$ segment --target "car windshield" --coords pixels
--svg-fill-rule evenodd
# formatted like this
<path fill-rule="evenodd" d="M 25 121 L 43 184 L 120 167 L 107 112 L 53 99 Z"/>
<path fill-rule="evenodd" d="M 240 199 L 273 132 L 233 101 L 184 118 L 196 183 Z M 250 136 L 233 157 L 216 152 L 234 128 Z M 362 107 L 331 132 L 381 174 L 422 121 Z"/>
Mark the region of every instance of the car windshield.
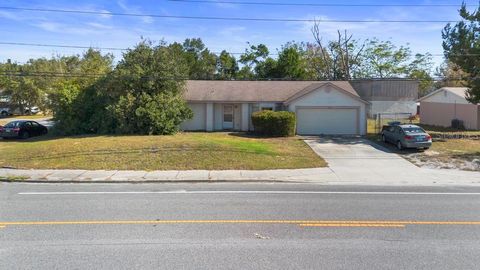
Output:
<path fill-rule="evenodd" d="M 4 127 L 7 128 L 15 128 L 20 126 L 22 122 L 18 121 L 13 121 L 15 122 L 11 122 L 5 125 Z"/>
<path fill-rule="evenodd" d="M 403 128 L 404 132 L 407 133 L 425 133 L 425 132 L 422 128 L 416 127 L 411 127 L 407 128 Z"/>

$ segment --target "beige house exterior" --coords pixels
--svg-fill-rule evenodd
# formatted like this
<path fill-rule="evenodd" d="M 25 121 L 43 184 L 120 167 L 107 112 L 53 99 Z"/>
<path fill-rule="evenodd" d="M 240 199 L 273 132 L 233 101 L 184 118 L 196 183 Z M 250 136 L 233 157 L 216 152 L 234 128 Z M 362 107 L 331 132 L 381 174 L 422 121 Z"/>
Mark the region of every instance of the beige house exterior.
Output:
<path fill-rule="evenodd" d="M 282 110 L 295 112 L 297 116 L 297 133 L 303 135 L 366 135 L 367 121 L 366 117 L 368 102 L 360 98 L 349 82 L 343 81 L 328 82 L 316 81 L 211 81 L 193 80 L 186 83 L 185 99 L 194 113 L 194 118 L 185 122 L 181 125 L 182 130 L 191 131 L 199 130 L 206 131 L 219 131 L 226 130 L 249 131 L 253 130 L 251 119 L 251 113 L 262 110 Z"/>
<path fill-rule="evenodd" d="M 452 119 L 458 119 L 463 121 L 466 128 L 470 130 L 480 130 L 480 105 L 469 103 L 466 99 L 466 92 L 467 88 L 459 87 L 445 87 L 435 91 L 424 97 L 418 100 L 420 103 L 420 122 L 423 124 L 446 127 L 450 127 Z"/>

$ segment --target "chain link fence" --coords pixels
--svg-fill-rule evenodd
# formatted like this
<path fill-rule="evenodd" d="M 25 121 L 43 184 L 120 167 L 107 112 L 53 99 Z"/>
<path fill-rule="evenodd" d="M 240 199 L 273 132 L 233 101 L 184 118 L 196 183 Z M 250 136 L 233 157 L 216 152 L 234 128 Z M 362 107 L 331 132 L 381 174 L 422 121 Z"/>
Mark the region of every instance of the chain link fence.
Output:
<path fill-rule="evenodd" d="M 382 131 L 382 127 L 390 122 L 411 123 L 417 123 L 419 122 L 413 119 L 414 115 L 411 113 L 379 113 L 376 115 L 375 122 L 375 133 L 378 134 Z"/>

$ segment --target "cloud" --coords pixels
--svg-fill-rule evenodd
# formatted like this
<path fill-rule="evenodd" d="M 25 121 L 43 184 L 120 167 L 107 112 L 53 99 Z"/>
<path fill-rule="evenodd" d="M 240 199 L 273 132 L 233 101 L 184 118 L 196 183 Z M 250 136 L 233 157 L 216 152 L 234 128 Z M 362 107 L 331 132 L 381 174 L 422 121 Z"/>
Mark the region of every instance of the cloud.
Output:
<path fill-rule="evenodd" d="M 112 17 L 111 12 L 107 10 L 100 10 L 100 12 L 105 13 L 110 13 L 108 14 L 104 14 L 100 15 L 101 18 L 106 19 L 111 19 Z"/>
<path fill-rule="evenodd" d="M 126 0 L 120 0 L 116 2 L 118 3 L 117 4 L 124 12 L 138 14 L 144 14 L 146 13 L 142 12 L 140 7 L 136 6 L 132 6 L 128 4 Z M 151 24 L 154 22 L 154 18 L 153 17 L 143 16 L 145 17 L 141 17 L 141 21 L 146 24 Z"/>
<path fill-rule="evenodd" d="M 38 23 L 36 26 L 46 31 L 55 32 L 56 32 L 60 29 L 61 25 L 57 23 L 51 22 L 40 22 L 42 23 Z"/>

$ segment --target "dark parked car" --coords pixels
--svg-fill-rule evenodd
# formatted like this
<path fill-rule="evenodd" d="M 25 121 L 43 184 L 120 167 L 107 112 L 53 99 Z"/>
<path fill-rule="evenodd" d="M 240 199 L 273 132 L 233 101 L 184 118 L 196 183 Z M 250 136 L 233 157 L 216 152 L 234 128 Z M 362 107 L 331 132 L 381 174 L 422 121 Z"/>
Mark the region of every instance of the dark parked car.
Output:
<path fill-rule="evenodd" d="M 383 127 L 382 132 L 382 141 L 385 143 L 389 142 L 395 144 L 400 151 L 404 148 L 414 148 L 421 149 L 419 148 L 427 149 L 431 147 L 432 143 L 432 137 L 427 133 L 419 126 L 408 124 L 404 124 L 392 123 L 389 125 Z"/>
<path fill-rule="evenodd" d="M 44 135 L 48 133 L 48 128 L 34 121 L 23 120 L 14 121 L 9 123 L 2 127 L 0 127 L 0 137 L 7 138 L 19 138 L 26 139 L 30 137 Z"/>

